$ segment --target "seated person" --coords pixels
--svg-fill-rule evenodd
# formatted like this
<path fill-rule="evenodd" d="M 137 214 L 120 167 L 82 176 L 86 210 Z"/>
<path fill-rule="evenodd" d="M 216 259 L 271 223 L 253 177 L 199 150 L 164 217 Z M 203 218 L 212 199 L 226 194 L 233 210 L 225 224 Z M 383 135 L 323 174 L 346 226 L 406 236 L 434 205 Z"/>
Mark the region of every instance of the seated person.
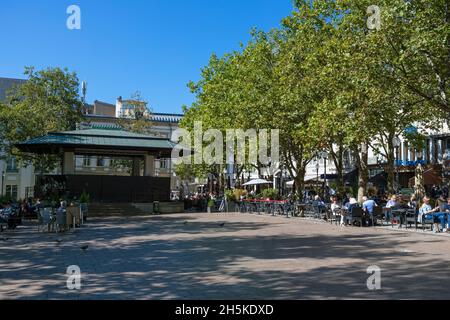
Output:
<path fill-rule="evenodd" d="M 345 207 L 348 212 L 348 214 L 343 217 L 342 225 L 348 225 L 351 220 L 352 222 L 352 214 L 351 216 L 352 210 L 356 207 L 358 207 L 358 203 L 356 199 L 356 198 L 351 197 L 349 201 L 350 202 L 346 204 Z"/>
<path fill-rule="evenodd" d="M 332 197 L 331 198 L 331 207 L 330 207 L 332 215 L 334 216 L 341 215 L 341 208 L 339 204 L 338 203 L 338 198 L 334 196 Z"/>
<path fill-rule="evenodd" d="M 369 215 L 370 218 L 372 218 L 375 206 L 376 208 L 377 206 L 377 205 L 375 201 L 371 199 L 367 199 L 369 198 L 366 196 L 364 196 L 363 199 L 363 209 L 365 213 Z M 373 222 L 371 221 L 373 220 L 369 219 L 369 225 Z"/>
<path fill-rule="evenodd" d="M 313 202 L 313 205 L 318 207 L 320 212 L 322 212 L 325 208 L 326 207 L 324 202 L 321 200 L 320 196 L 316 195 Z"/>
<path fill-rule="evenodd" d="M 11 216 L 13 212 L 12 213 L 12 208 L 10 203 L 7 203 L 3 205 L 3 209 L 1 210 L 0 211 L 0 219 L 1 219 L 7 222 Z"/>
<path fill-rule="evenodd" d="M 434 215 L 440 211 L 440 207 L 437 207 L 433 209 L 432 208 L 430 204 L 430 198 L 426 197 L 423 200 L 424 202 L 422 206 L 419 211 L 419 215 L 418 220 L 421 223 L 423 223 L 423 219 L 433 219 L 434 224 L 434 228 L 433 229 L 435 233 L 439 232 L 440 228 L 439 226 L 439 222 L 437 222 L 437 219 L 441 219 L 438 215 Z M 444 223 L 444 229 L 445 227 L 445 222 Z"/>
<path fill-rule="evenodd" d="M 397 200 L 397 196 L 395 195 L 393 195 L 387 203 L 386 205 L 386 209 L 389 209 L 385 211 L 385 215 L 386 221 L 390 221 L 393 217 L 391 210 L 397 208 L 398 205 Z"/>
<path fill-rule="evenodd" d="M 417 198 L 414 194 L 410 199 L 410 200 L 408 204 L 408 208 L 411 209 L 417 209 L 419 206 L 419 202 L 418 204 Z"/>
<path fill-rule="evenodd" d="M 450 198 L 448 198 L 447 201 L 447 203 L 444 207 L 444 212 L 449 213 L 450 213 Z"/>

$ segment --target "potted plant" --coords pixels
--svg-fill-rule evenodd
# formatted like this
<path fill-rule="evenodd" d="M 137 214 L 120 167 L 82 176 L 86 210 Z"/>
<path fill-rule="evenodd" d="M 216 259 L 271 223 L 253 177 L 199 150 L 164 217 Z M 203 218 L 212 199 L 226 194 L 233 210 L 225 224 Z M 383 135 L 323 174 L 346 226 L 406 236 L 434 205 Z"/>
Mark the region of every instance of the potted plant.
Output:
<path fill-rule="evenodd" d="M 227 210 L 229 213 L 230 204 L 234 204 L 234 208 L 235 207 L 236 199 L 236 197 L 233 190 L 229 189 L 228 189 L 226 190 L 225 191 L 225 197 L 228 204 L 227 206 Z"/>

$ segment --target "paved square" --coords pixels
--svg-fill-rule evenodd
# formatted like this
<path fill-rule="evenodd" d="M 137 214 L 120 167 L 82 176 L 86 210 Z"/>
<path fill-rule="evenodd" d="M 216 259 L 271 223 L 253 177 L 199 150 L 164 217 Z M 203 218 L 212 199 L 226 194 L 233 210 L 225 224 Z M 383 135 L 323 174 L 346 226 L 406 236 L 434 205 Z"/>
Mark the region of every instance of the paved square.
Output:
<path fill-rule="evenodd" d="M 38 233 L 35 226 L 26 226 L 15 232 L 2 233 L 0 237 L 10 237 L 5 241 L 0 241 L 0 299 L 276 299 L 410 299 L 415 298 L 450 299 L 450 237 L 379 229 L 341 228 L 323 222 L 302 219 L 238 214 L 181 214 L 164 216 L 128 218 L 113 218 L 92 220 L 75 234 L 61 235 Z M 66 268 L 71 265 L 79 265 L 82 273 L 82 290 L 72 292 L 66 288 Z M 366 282 L 369 276 L 366 271 L 371 264 L 382 268 L 382 290 L 369 292 Z M 79 247 L 88 244 L 89 248 L 84 253 Z M 55 242 L 60 238 L 62 243 Z"/>

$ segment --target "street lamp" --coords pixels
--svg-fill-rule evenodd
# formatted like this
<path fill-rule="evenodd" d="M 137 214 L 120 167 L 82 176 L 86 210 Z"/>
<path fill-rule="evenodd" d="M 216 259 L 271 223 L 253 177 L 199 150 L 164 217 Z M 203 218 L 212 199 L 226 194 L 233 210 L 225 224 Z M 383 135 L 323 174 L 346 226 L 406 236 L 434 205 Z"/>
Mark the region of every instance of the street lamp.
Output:
<path fill-rule="evenodd" d="M 316 167 L 317 177 L 316 186 L 320 185 L 319 184 L 319 173 L 320 165 L 319 161 L 320 161 L 318 157 L 316 160 Z"/>
<path fill-rule="evenodd" d="M 394 164 L 396 169 L 396 179 L 397 187 L 398 189 L 400 185 L 399 172 L 399 165 L 398 161 L 399 155 L 399 149 L 401 146 L 401 142 L 400 138 L 396 137 L 395 137 L 392 142 L 395 149 L 395 155 L 396 163 Z"/>
<path fill-rule="evenodd" d="M 442 159 L 442 175 L 443 177 L 442 182 L 444 186 L 447 186 L 447 169 L 448 171 L 447 163 L 449 159 L 449 155 L 447 151 L 443 156 Z"/>
<path fill-rule="evenodd" d="M 2 179 L 1 188 L 1 196 L 5 195 L 4 194 L 4 185 L 5 175 L 5 171 L 2 171 L 2 176 L 1 174 Z"/>

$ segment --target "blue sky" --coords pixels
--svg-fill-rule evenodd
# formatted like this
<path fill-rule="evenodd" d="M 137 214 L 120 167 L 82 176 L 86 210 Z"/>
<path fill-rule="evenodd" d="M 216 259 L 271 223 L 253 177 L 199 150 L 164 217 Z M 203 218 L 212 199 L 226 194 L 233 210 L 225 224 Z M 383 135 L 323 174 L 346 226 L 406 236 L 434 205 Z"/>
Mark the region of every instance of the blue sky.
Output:
<path fill-rule="evenodd" d="M 98 100 L 114 103 L 118 96 L 128 97 L 138 89 L 155 112 L 179 113 L 183 104 L 189 105 L 194 99 L 186 86 L 189 80 L 198 80 L 201 68 L 206 65 L 212 52 L 220 55 L 239 48 L 239 43 L 248 41 L 251 27 L 257 27 L 266 31 L 279 26 L 282 18 L 290 14 L 293 8 L 291 0 L 128 0 L 27 0 L 2 0 L 0 6 L 0 37 L 2 45 L 0 52 L 0 77 L 23 78 L 23 66 L 33 66 L 40 69 L 50 66 L 66 67 L 77 72 L 80 79 L 88 82 L 87 102 Z M 68 30 L 65 22 L 69 16 L 66 12 L 67 7 L 74 4 L 81 8 L 81 30 Z"/>

